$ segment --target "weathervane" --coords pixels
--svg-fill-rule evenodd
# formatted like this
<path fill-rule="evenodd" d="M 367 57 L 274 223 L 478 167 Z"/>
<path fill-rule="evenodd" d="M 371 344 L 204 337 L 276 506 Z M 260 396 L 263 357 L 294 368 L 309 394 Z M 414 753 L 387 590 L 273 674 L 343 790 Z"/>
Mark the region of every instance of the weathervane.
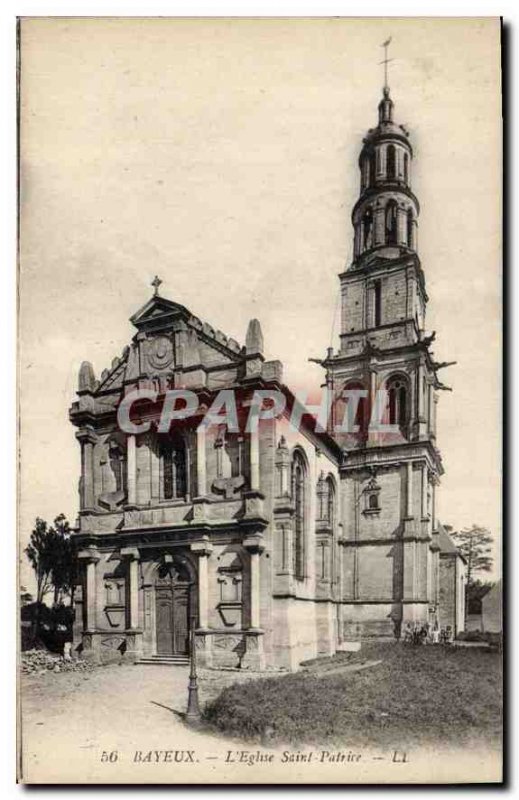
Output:
<path fill-rule="evenodd" d="M 151 283 L 151 284 L 154 288 L 154 296 L 158 296 L 158 294 L 159 288 L 162 283 L 162 280 L 157 276 L 155 276 L 155 277 Z"/>
<path fill-rule="evenodd" d="M 390 37 L 380 46 L 384 48 L 384 57 L 383 61 L 379 62 L 380 64 L 384 64 L 384 90 L 389 91 L 388 78 L 388 64 L 395 59 L 388 59 L 388 48 L 392 40 L 392 37 Z"/>

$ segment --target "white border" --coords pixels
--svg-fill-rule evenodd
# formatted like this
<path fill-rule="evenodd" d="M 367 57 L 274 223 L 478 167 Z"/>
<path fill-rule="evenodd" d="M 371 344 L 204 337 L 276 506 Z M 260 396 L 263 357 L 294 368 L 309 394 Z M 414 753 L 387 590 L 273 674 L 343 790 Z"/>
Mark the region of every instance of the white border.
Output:
<path fill-rule="evenodd" d="M 381 1 L 348 2 L 336 0 L 262 0 L 212 0 L 155 0 L 147 3 L 122 0 L 79 2 L 14 2 L 3 0 L 0 9 L 0 95 L 1 99 L 0 152 L 0 243 L 2 254 L 0 261 L 0 293 L 1 301 L 0 326 L 2 391 L 1 395 L 2 457 L 0 464 L 1 509 L 2 514 L 0 562 L 4 567 L 0 581 L 2 619 L 1 623 L 0 694 L 0 772 L 3 798 L 18 795 L 23 788 L 15 785 L 15 743 L 14 739 L 15 701 L 14 689 L 16 637 L 15 614 L 16 572 L 8 566 L 16 563 L 15 537 L 16 523 L 15 488 L 15 404 L 16 362 L 14 348 L 16 332 L 15 292 L 16 234 L 16 150 L 15 25 L 17 16 L 364 16 L 502 16 L 510 27 L 509 44 L 512 49 L 518 17 L 517 2 L 504 0 L 499 4 L 482 0 L 467 2 L 440 0 L 419 3 L 401 0 L 390 5 Z M 509 411 L 513 415 L 519 390 L 516 363 L 518 327 L 514 320 L 519 312 L 518 281 L 512 278 L 516 269 L 514 234 L 519 222 L 515 194 L 517 186 L 517 159 L 510 154 L 506 181 L 513 181 L 510 189 L 508 254 L 509 278 L 508 288 L 510 322 Z M 511 635 L 517 594 L 513 589 L 515 575 L 519 573 L 518 550 L 513 540 L 518 531 L 515 497 L 519 496 L 516 463 L 519 441 L 516 422 L 511 420 L 508 430 L 509 457 L 508 538 L 506 549 L 511 590 L 508 597 L 509 631 Z M 509 52 L 509 86 L 508 135 L 511 150 L 516 136 L 517 68 L 518 59 L 515 52 Z M 509 687 L 508 695 L 510 750 L 510 779 L 515 783 L 513 746 L 516 740 L 517 703 L 515 690 Z M 508 678 L 513 682 L 516 650 L 515 642 L 510 644 Z M 364 796 L 387 789 L 362 790 L 346 787 L 341 791 Z M 189 791 L 172 788 L 176 795 L 192 796 L 210 790 L 201 788 Z M 275 794 L 298 791 L 288 788 L 277 790 L 263 789 L 261 793 Z M 108 790 L 93 786 L 86 794 L 104 795 Z M 455 790 L 439 788 L 443 796 L 448 796 Z M 143 795 L 150 790 L 144 785 L 136 794 Z M 305 790 L 316 797 L 321 789 Z M 413 793 L 419 794 L 425 790 L 414 789 Z"/>

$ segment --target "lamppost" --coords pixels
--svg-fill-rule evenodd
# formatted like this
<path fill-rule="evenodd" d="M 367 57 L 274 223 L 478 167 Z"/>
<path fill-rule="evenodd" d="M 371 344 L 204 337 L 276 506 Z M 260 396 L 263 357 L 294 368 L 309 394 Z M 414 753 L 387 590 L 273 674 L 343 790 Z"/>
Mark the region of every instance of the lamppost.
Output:
<path fill-rule="evenodd" d="M 191 615 L 190 622 L 191 622 L 190 631 L 190 669 L 188 689 L 188 703 L 185 718 L 188 723 L 192 724 L 196 724 L 200 722 L 201 717 L 199 705 L 196 665 L 195 627 L 196 619 L 196 615 Z"/>

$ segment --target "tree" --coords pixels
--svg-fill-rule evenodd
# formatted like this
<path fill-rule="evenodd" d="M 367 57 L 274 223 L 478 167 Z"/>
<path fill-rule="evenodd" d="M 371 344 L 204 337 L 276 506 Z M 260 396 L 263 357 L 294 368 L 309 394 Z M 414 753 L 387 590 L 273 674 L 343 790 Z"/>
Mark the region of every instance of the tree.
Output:
<path fill-rule="evenodd" d="M 55 520 L 53 528 L 55 534 L 52 546 L 52 557 L 51 580 L 54 591 L 54 607 L 62 604 L 65 595 L 70 595 L 72 604 L 76 573 L 76 561 L 74 557 L 73 545 L 70 536 L 70 526 L 64 514 L 60 514 Z"/>
<path fill-rule="evenodd" d="M 459 550 L 464 557 L 467 563 L 467 586 L 469 586 L 474 582 L 476 573 L 487 572 L 491 571 L 493 564 L 493 558 L 491 554 L 491 546 L 493 539 L 491 532 L 484 527 L 473 524 L 470 528 L 457 532 L 451 534 Z"/>
<path fill-rule="evenodd" d="M 35 572 L 37 583 L 37 592 L 36 603 L 42 604 L 45 596 L 53 589 L 53 605 L 57 606 L 62 602 L 64 595 L 68 594 L 72 597 L 76 574 L 76 565 L 71 538 L 70 526 L 64 514 L 60 514 L 56 517 L 52 526 L 48 526 L 47 521 L 37 517 L 28 545 L 24 550 Z"/>
<path fill-rule="evenodd" d="M 472 579 L 470 585 L 467 586 L 467 614 L 481 614 L 481 602 L 483 598 L 496 583 L 492 581 L 482 581 L 478 579 Z"/>
<path fill-rule="evenodd" d="M 25 552 L 32 567 L 35 573 L 37 582 L 37 592 L 36 603 L 42 603 L 45 596 L 50 590 L 52 585 L 51 577 L 52 571 L 52 558 L 54 543 L 55 531 L 47 526 L 47 522 L 37 516 L 30 538 L 29 545 L 25 548 Z"/>

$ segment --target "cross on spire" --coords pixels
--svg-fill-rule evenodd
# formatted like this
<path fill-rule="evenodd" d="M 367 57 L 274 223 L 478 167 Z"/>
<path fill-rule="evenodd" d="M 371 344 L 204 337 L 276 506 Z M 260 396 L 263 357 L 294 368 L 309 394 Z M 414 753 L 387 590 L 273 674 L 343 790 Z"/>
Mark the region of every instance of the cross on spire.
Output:
<path fill-rule="evenodd" d="M 384 59 L 379 63 L 384 65 L 384 90 L 389 91 L 388 78 L 388 64 L 395 60 L 393 59 L 388 59 L 388 48 L 392 40 L 392 37 L 390 37 L 380 46 L 384 48 Z"/>
<path fill-rule="evenodd" d="M 159 288 L 163 281 L 157 276 L 155 276 L 155 277 L 151 283 L 151 284 L 154 288 L 154 296 L 158 296 Z"/>

